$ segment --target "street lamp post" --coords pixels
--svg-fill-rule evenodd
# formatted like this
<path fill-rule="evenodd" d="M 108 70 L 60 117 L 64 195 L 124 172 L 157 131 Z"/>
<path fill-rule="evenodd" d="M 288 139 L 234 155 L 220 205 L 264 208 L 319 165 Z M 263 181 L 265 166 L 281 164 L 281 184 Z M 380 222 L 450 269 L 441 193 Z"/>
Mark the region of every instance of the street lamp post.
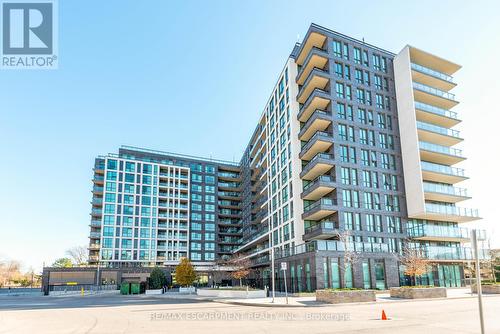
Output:
<path fill-rule="evenodd" d="M 482 296 L 481 280 L 480 271 L 480 265 L 478 245 L 477 238 L 477 230 L 473 228 L 472 233 L 472 244 L 474 252 L 476 272 L 476 285 L 478 297 L 479 311 L 480 318 L 481 334 L 485 334 L 484 325 L 483 309 Z"/>

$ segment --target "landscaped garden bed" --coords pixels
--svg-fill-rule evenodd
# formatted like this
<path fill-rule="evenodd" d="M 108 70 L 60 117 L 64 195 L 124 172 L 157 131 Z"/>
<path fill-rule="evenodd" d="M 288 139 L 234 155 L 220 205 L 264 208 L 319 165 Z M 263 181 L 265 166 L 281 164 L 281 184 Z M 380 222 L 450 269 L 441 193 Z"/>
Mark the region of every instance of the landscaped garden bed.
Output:
<path fill-rule="evenodd" d="M 342 303 L 368 302 L 376 301 L 376 295 L 374 290 L 350 289 L 326 289 L 322 290 L 316 290 L 316 301 L 318 301 L 335 304 Z"/>
<path fill-rule="evenodd" d="M 434 298 L 447 298 L 446 288 L 442 287 L 418 286 L 406 286 L 402 287 L 390 287 L 390 297 L 409 299 Z"/>

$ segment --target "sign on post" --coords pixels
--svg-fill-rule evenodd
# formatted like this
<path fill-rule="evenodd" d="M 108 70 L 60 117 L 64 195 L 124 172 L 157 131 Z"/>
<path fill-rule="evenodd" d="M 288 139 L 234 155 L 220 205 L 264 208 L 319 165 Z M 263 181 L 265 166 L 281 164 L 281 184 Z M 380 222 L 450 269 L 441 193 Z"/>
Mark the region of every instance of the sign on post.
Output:
<path fill-rule="evenodd" d="M 281 262 L 281 270 L 286 271 L 287 269 L 287 262 Z"/>

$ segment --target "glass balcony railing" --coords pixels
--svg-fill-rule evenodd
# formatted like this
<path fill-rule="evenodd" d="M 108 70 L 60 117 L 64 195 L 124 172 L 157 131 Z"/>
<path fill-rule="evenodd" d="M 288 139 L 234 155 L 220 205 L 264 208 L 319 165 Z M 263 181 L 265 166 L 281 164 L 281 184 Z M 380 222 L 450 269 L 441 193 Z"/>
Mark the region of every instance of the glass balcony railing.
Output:
<path fill-rule="evenodd" d="M 455 112 L 427 104 L 417 101 L 414 102 L 415 108 L 424 111 L 438 115 L 439 115 L 458 120 L 458 114 Z"/>
<path fill-rule="evenodd" d="M 421 161 L 421 164 L 422 170 L 444 174 L 460 177 L 465 177 L 464 169 L 460 168 L 452 167 L 424 161 Z"/>
<path fill-rule="evenodd" d="M 301 152 L 305 152 L 311 148 L 317 140 L 322 139 L 332 139 L 332 135 L 327 132 L 323 131 L 318 131 L 304 144 L 303 145 L 301 149 Z"/>
<path fill-rule="evenodd" d="M 103 192 L 104 188 L 101 186 L 94 186 L 93 188 L 93 192 L 99 192 L 99 193 Z"/>
<path fill-rule="evenodd" d="M 434 95 L 440 97 L 450 100 L 455 101 L 455 95 L 451 93 L 443 91 L 439 89 L 422 84 L 417 82 L 413 82 L 413 87 L 418 90 Z"/>
<path fill-rule="evenodd" d="M 456 138 L 460 138 L 460 133 L 458 130 L 450 129 L 431 124 L 420 121 L 416 121 L 418 130 L 419 129 L 428 131 L 444 135 L 449 136 Z"/>
<path fill-rule="evenodd" d="M 465 188 L 461 188 L 443 184 L 427 182 L 423 182 L 423 189 L 427 192 L 440 193 L 454 196 L 467 197 L 467 191 Z"/>
<path fill-rule="evenodd" d="M 343 252 L 347 248 L 352 251 L 361 252 L 369 252 L 382 253 L 389 252 L 388 244 L 381 243 L 359 242 L 350 243 L 346 245 L 342 241 L 328 240 L 313 240 L 297 246 L 288 250 L 284 253 L 278 251 L 275 257 L 280 258 L 286 256 L 318 251 L 334 251 Z"/>
<path fill-rule="evenodd" d="M 101 233 L 99 232 L 90 232 L 90 237 L 93 238 L 99 238 L 101 237 Z"/>
<path fill-rule="evenodd" d="M 331 230 L 333 231 L 337 229 L 337 223 L 333 221 L 323 221 L 318 224 L 314 225 L 313 225 L 305 229 L 305 234 L 306 234 L 319 230 Z"/>
<path fill-rule="evenodd" d="M 451 83 L 454 83 L 453 78 L 452 76 L 446 74 L 432 69 L 418 64 L 412 63 L 411 62 L 411 67 L 412 69 L 417 71 L 434 77 Z"/>
<path fill-rule="evenodd" d="M 422 249 L 425 257 L 429 259 L 440 260 L 474 260 L 474 255 L 471 248 L 465 247 L 458 247 L 436 246 L 424 246 Z M 485 249 L 479 249 L 479 259 L 488 259 L 489 257 L 488 251 Z"/>
<path fill-rule="evenodd" d="M 408 227 L 407 232 L 409 237 L 417 238 L 418 237 L 428 237 L 457 238 L 466 239 L 470 238 L 470 234 L 468 229 L 454 226 L 438 225 L 423 224 L 410 227 Z"/>
<path fill-rule="evenodd" d="M 219 172 L 218 175 L 219 177 L 234 178 L 239 178 L 239 174 L 238 173 L 224 172 Z"/>
<path fill-rule="evenodd" d="M 337 201 L 331 198 L 320 198 L 322 199 L 318 200 L 315 202 L 304 207 L 304 212 L 307 212 L 315 209 L 321 206 L 333 206 L 337 205 Z"/>
<path fill-rule="evenodd" d="M 458 207 L 450 205 L 446 205 L 433 203 L 426 203 L 425 208 L 427 212 L 446 215 L 453 216 L 461 216 L 475 218 L 479 218 L 478 210 L 474 209 Z"/>
<path fill-rule="evenodd" d="M 304 191 L 321 182 L 326 182 L 331 183 L 335 182 L 334 178 L 330 176 L 324 175 L 322 175 L 311 181 L 303 187 L 303 189 Z"/>
<path fill-rule="evenodd" d="M 437 153 L 447 154 L 452 156 L 463 157 L 463 155 L 462 150 L 450 147 L 448 147 L 431 143 L 422 141 L 419 141 L 419 146 L 421 149 Z"/>

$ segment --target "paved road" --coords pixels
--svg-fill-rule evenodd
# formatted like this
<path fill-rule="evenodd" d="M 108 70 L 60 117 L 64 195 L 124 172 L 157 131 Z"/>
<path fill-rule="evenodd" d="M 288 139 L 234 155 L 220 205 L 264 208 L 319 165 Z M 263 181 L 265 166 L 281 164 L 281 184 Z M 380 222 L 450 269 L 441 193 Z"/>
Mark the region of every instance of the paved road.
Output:
<path fill-rule="evenodd" d="M 1 297 L 0 302 L 0 333 L 187 333 L 191 334 L 200 333 L 208 334 L 241 333 L 394 333 L 402 334 L 413 333 L 425 334 L 479 333 L 477 309 L 477 301 L 473 298 L 426 301 L 406 301 L 377 304 L 331 305 L 318 307 L 290 308 L 276 308 L 230 305 L 206 301 L 170 299 L 141 296 L 131 296 L 109 296 L 63 297 Z M 484 300 L 486 315 L 487 333 L 500 333 L 500 296 L 486 296 Z M 379 320 L 382 307 L 392 320 L 386 321 Z"/>

